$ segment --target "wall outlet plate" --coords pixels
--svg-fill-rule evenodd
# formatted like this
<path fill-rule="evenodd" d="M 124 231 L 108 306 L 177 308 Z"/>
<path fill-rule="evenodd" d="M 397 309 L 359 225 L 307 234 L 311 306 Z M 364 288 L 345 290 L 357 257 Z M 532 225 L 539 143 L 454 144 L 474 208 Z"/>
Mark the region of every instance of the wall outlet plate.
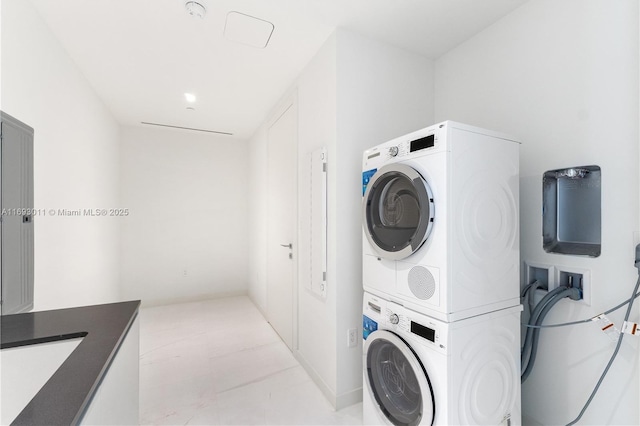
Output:
<path fill-rule="evenodd" d="M 591 271 L 588 269 L 578 268 L 567 266 L 558 266 L 555 271 L 555 276 L 553 288 L 563 285 L 567 285 L 566 281 L 571 277 L 574 278 L 581 275 L 582 281 L 580 285 L 582 288 L 582 299 L 577 302 L 581 303 L 591 307 Z M 579 286 L 575 282 L 573 286 Z"/>
<path fill-rule="evenodd" d="M 551 265 L 546 264 L 529 262 L 525 261 L 524 264 L 524 282 L 523 287 L 537 280 L 549 288 L 553 287 L 555 276 L 555 268 Z"/>
<path fill-rule="evenodd" d="M 351 328 L 347 330 L 347 346 L 350 347 L 354 347 L 356 346 L 358 341 L 357 336 L 357 329 L 355 328 Z"/>

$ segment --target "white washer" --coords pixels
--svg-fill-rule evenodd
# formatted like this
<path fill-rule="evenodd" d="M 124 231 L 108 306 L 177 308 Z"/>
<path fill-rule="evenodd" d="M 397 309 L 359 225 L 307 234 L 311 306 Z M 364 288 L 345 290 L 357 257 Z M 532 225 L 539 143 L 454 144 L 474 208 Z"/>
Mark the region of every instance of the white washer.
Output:
<path fill-rule="evenodd" d="M 519 304 L 519 143 L 505 135 L 450 121 L 446 121 L 392 140 L 363 152 L 363 285 L 366 290 L 446 321 L 453 321 Z"/>
<path fill-rule="evenodd" d="M 365 292 L 363 307 L 363 425 L 521 425 L 520 344 L 520 305 L 452 323 L 445 323 Z"/>

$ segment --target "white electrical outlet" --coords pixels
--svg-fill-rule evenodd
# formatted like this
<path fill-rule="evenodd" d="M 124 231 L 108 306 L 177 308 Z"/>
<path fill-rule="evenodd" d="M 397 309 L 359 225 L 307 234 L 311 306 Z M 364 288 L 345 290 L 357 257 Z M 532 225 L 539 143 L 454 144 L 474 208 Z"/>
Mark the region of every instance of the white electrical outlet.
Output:
<path fill-rule="evenodd" d="M 355 347 L 357 343 L 357 329 L 355 328 L 351 328 L 346 331 L 348 331 L 347 336 L 347 346 L 350 347 Z"/>

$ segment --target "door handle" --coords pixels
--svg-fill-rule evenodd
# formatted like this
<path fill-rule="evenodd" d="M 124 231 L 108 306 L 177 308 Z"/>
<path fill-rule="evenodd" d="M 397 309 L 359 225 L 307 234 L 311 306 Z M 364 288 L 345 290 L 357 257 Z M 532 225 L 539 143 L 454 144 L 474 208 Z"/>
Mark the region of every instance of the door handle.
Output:
<path fill-rule="evenodd" d="M 292 243 L 288 243 L 290 244 L 280 244 L 281 247 L 285 247 L 286 248 L 292 249 Z"/>

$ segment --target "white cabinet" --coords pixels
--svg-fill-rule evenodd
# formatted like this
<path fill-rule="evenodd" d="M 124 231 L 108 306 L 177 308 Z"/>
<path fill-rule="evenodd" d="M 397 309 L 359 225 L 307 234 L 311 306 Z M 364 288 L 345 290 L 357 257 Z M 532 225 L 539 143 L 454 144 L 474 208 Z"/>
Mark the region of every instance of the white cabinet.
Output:
<path fill-rule="evenodd" d="M 92 399 L 85 411 L 80 423 L 84 425 L 137 425 L 139 414 L 139 321 L 137 317 L 131 326 Z"/>

